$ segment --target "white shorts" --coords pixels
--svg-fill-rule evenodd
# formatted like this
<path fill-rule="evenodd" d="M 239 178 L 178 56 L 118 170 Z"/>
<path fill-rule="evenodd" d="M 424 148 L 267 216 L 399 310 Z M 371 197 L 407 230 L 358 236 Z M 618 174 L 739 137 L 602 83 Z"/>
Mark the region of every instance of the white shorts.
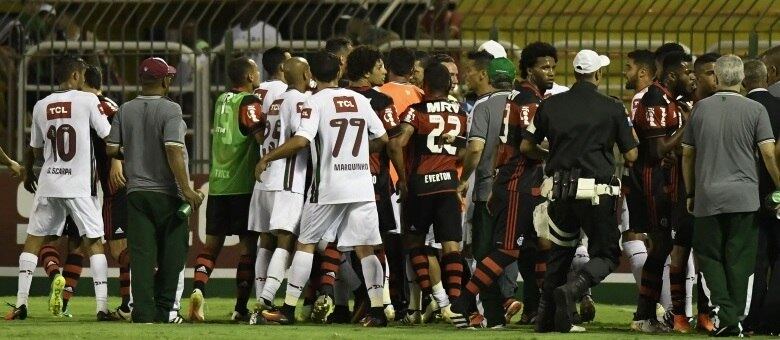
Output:
<path fill-rule="evenodd" d="M 330 242 L 338 241 L 337 248 L 341 251 L 351 251 L 354 246 L 383 244 L 379 230 L 379 224 L 376 203 L 372 201 L 338 204 L 328 204 L 304 203 L 303 214 L 301 218 L 301 226 L 298 241 L 303 244 L 314 244 L 322 240 Z"/>
<path fill-rule="evenodd" d="M 298 234 L 298 228 L 302 212 L 304 198 L 302 194 L 296 193 L 289 191 L 266 191 L 255 189 L 251 197 L 249 213 L 249 223 L 248 230 L 263 233 L 273 233 L 280 230 L 287 231 L 294 234 Z"/>
<path fill-rule="evenodd" d="M 66 217 L 70 215 L 76 225 L 81 236 L 85 235 L 89 238 L 100 238 L 104 236 L 104 225 L 97 197 L 58 198 L 54 197 L 43 197 L 35 195 L 28 225 L 27 233 L 34 236 L 50 236 L 52 235 L 61 236 L 64 230 Z"/>

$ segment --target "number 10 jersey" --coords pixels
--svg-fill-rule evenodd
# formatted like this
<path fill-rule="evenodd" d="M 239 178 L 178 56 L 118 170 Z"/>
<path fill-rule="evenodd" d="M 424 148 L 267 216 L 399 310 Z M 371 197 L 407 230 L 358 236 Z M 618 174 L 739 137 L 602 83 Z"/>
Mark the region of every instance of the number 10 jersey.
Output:
<path fill-rule="evenodd" d="M 380 119 L 372 108 L 368 99 L 354 91 L 341 88 L 325 88 L 313 95 L 305 102 L 301 115 L 301 122 L 296 134 L 309 140 L 311 147 L 313 170 L 312 184 L 308 198 L 310 203 L 325 204 L 337 204 L 359 202 L 373 202 L 375 198 L 369 162 L 369 140 L 384 136 L 386 132 Z"/>
<path fill-rule="evenodd" d="M 92 196 L 95 175 L 94 160 L 90 134 L 90 128 L 94 129 L 99 138 L 104 138 L 109 134 L 111 127 L 107 119 L 101 112 L 99 99 L 95 94 L 74 90 L 68 91 L 57 91 L 37 102 L 34 107 L 30 146 L 34 148 L 43 148 L 44 163 L 39 177 L 37 195 L 45 197 L 71 198 Z"/>

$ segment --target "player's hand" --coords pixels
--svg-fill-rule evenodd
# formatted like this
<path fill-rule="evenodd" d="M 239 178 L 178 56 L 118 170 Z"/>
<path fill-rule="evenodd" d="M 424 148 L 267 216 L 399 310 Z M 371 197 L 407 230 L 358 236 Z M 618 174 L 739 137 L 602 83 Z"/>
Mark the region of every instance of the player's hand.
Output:
<path fill-rule="evenodd" d="M 442 134 L 439 139 L 439 146 L 441 146 L 445 144 L 452 144 L 456 139 L 456 135 L 450 134 Z"/>
<path fill-rule="evenodd" d="M 464 204 L 467 198 L 467 193 L 469 188 L 469 184 L 468 181 L 460 181 L 458 185 L 457 190 L 458 196 L 461 202 L 461 204 Z"/>
<path fill-rule="evenodd" d="M 121 161 L 113 161 L 110 171 L 109 178 L 109 183 L 113 191 L 123 188 L 126 184 L 126 179 L 123 173 L 123 167 Z"/>
<path fill-rule="evenodd" d="M 694 198 L 691 197 L 686 199 L 686 205 L 688 213 L 693 214 L 694 208 Z"/>
<path fill-rule="evenodd" d="M 24 178 L 24 189 L 33 194 L 35 194 L 37 190 L 37 178 L 35 174 L 31 171 L 27 171 L 27 173 L 25 177 Z"/>
<path fill-rule="evenodd" d="M 13 160 L 11 160 L 9 165 L 8 166 L 12 173 L 12 176 L 16 178 L 21 177 L 24 169 L 19 163 Z"/>
<path fill-rule="evenodd" d="M 261 176 L 266 169 L 268 168 L 269 164 L 265 159 L 261 159 L 257 164 L 255 168 L 255 175 L 256 181 L 261 182 L 262 182 Z"/>
<path fill-rule="evenodd" d="M 193 210 L 197 210 L 201 204 L 204 198 L 204 194 L 198 190 L 193 190 L 188 188 L 187 190 L 183 192 L 184 197 L 186 201 L 190 204 L 193 209 Z"/>
<path fill-rule="evenodd" d="M 399 180 L 396 184 L 396 189 L 399 196 L 399 198 L 397 202 L 403 202 L 406 200 L 408 193 L 408 189 L 407 185 L 405 181 Z"/>

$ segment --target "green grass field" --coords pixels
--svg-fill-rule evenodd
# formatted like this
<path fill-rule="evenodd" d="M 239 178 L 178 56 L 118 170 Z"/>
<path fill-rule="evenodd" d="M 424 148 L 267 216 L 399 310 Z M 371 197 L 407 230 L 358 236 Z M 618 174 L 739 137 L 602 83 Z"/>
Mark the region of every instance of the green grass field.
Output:
<path fill-rule="evenodd" d="M 206 310 L 208 324 L 152 325 L 121 323 L 98 323 L 94 321 L 94 300 L 87 297 L 77 297 L 71 303 L 70 311 L 74 314 L 74 318 L 54 318 L 47 314 L 47 297 L 33 297 L 30 302 L 29 317 L 23 321 L 0 321 L 0 338 L 48 339 L 53 340 L 81 338 L 109 340 L 130 338 L 141 339 L 246 339 L 253 338 L 286 339 L 423 339 L 429 340 L 482 339 L 621 339 L 633 339 L 658 338 L 632 333 L 627 330 L 634 309 L 630 306 L 598 305 L 596 322 L 586 325 L 588 332 L 584 334 L 535 334 L 530 327 L 512 325 L 503 330 L 457 330 L 447 324 L 435 324 L 419 326 L 403 326 L 395 324 L 383 329 L 366 329 L 356 325 L 329 325 L 297 324 L 293 326 L 277 326 L 273 325 L 255 326 L 233 324 L 228 320 L 234 301 L 224 298 L 207 299 Z M 14 302 L 16 297 L 0 297 L 0 301 Z M 118 298 L 110 299 L 110 306 L 118 306 Z M 679 337 L 690 338 L 695 335 L 682 336 L 669 334 L 662 337 Z M 187 304 L 186 299 L 183 307 L 186 312 Z"/>

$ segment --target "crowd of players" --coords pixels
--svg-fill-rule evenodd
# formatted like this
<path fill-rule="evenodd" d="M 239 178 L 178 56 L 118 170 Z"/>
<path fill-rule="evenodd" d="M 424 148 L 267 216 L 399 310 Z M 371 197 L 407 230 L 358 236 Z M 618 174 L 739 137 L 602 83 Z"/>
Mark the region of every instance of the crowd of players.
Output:
<path fill-rule="evenodd" d="M 539 189 L 544 177 L 544 161 L 521 152 L 522 132 L 532 124 L 535 112 L 547 97 L 568 89 L 554 82 L 558 53 L 552 45 L 539 41 L 524 47 L 517 68 L 500 45 L 489 41 L 464 59 L 466 86 L 474 95 L 459 98 L 459 70 L 452 55 L 428 54 L 401 47 L 384 54 L 369 46 L 353 47 L 348 40 L 334 39 L 307 60 L 277 46 L 263 52 L 262 66 L 268 77 L 263 83 L 256 62 L 243 56 L 228 62 L 229 90 L 216 100 L 205 247 L 196 259 L 188 316 L 191 322 L 205 322 L 204 304 L 207 284 L 227 235 L 239 235 L 241 251 L 236 273 L 236 303 L 231 319 L 252 324 L 287 324 L 309 320 L 319 323 L 359 323 L 367 327 L 382 327 L 395 320 L 407 324 L 425 323 L 440 318 L 460 328 L 503 327 L 520 312 L 519 324 L 536 325 L 538 331 L 550 331 L 538 315 L 550 241 L 538 235 L 534 225 L 534 209 L 545 200 Z M 678 44 L 668 42 L 653 52 L 640 49 L 627 54 L 625 69 L 626 88 L 636 92 L 626 113 L 640 142 L 639 158 L 615 170 L 624 178 L 619 220 L 614 225 L 622 231 L 622 247 L 640 291 L 631 329 L 640 332 L 690 332 L 694 316 L 698 330 L 714 331 L 706 293 L 699 284 L 697 316 L 693 315 L 692 290 L 696 277 L 691 250 L 691 217 L 685 207 L 683 179 L 679 171 L 681 128 L 696 102 L 716 92 L 714 65 L 719 55 L 710 52 L 694 59 Z M 106 232 L 84 229 L 77 204 L 44 219 L 33 214 L 20 264 L 19 292 L 16 304 L 5 319 L 25 319 L 32 271 L 40 262 L 51 279 L 50 313 L 69 317 L 68 303 L 77 285 L 84 254 L 88 254 L 98 303 L 97 320 L 131 319 L 130 260 L 122 234 L 128 229 L 122 162 L 105 156 L 103 140 L 108 122 L 120 108 L 100 93 L 100 71 L 90 65 L 81 79 L 64 66 L 58 79 L 72 97 L 73 108 L 91 111 L 92 142 L 97 160 L 97 177 L 103 189 L 103 220 Z M 105 236 L 114 259 L 120 264 L 121 305 L 112 313 L 106 305 L 106 262 L 99 236 Z M 46 198 L 47 190 L 91 190 L 89 179 L 76 184 L 36 183 L 31 160 L 14 172 L 26 173 L 25 187 Z M 579 298 L 580 309 L 570 308 L 574 324 L 593 321 L 596 310 L 590 293 Z M 66 210 L 74 220 L 64 224 L 70 251 L 62 265 L 56 245 L 43 236 L 62 233 Z M 578 248 L 570 266 L 573 272 L 588 260 L 587 240 L 575 239 L 568 245 Z M 273 301 L 283 281 L 287 281 L 284 303 L 277 307 Z M 523 277 L 523 302 L 515 300 L 517 272 Z M 31 146 L 40 149 L 48 136 L 37 136 L 34 128 Z M 178 298 L 171 311 L 171 322 L 180 322 Z M 54 157 L 70 157 L 60 145 L 53 145 Z M 777 61 L 777 47 L 766 54 L 765 62 Z M 180 300 L 184 288 L 182 270 L 177 294 Z M 39 106 L 65 100 L 46 97 Z M 253 287 L 257 302 L 247 306 Z M 304 303 L 295 314 L 300 297 Z M 584 331 L 575 325 L 569 331 Z"/>

